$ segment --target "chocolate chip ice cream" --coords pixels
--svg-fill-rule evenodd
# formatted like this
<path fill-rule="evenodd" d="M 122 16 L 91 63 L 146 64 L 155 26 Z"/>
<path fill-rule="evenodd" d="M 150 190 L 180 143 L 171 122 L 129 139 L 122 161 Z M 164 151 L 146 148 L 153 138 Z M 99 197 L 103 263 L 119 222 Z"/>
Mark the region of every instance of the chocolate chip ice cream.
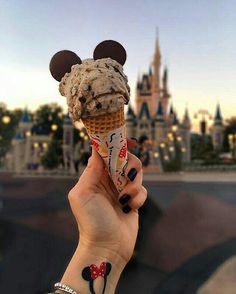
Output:
<path fill-rule="evenodd" d="M 71 114 L 73 121 L 77 121 L 81 118 L 87 118 L 116 112 L 124 106 L 124 104 L 128 104 L 130 95 L 130 89 L 128 83 L 127 76 L 124 74 L 122 65 L 110 58 L 103 58 L 96 60 L 90 59 L 84 60 L 82 64 L 76 64 L 71 67 L 71 72 L 65 74 L 60 83 L 59 88 L 61 95 L 66 96 L 70 114 Z"/>

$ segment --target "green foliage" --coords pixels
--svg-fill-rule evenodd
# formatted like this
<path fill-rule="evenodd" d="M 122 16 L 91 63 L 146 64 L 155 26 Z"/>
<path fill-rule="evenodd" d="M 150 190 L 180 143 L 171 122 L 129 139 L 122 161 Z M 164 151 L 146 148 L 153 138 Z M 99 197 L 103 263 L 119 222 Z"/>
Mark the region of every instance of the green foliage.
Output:
<path fill-rule="evenodd" d="M 1 105 L 0 106 L 0 161 L 1 163 L 1 158 L 5 158 L 4 157 L 9 150 L 11 146 L 11 141 L 15 134 L 16 128 L 18 124 L 20 118 L 22 114 L 22 112 L 18 110 L 14 111 L 7 110 L 5 106 Z M 10 118 L 10 122 L 8 124 L 4 124 L 2 120 L 3 116 L 7 116 Z"/>
<path fill-rule="evenodd" d="M 182 154 L 180 145 L 175 139 L 174 144 L 174 151 L 173 153 L 169 152 L 168 155 L 169 159 L 168 161 L 164 159 L 164 155 L 162 150 L 160 150 L 162 165 L 164 171 L 167 172 L 173 172 L 180 171 L 182 168 Z"/>
<path fill-rule="evenodd" d="M 54 124 L 58 126 L 57 130 L 53 132 L 55 138 L 59 140 L 62 140 L 63 134 L 63 111 L 61 107 L 59 105 L 55 104 L 46 104 L 41 106 L 40 106 L 38 110 L 36 110 L 34 119 L 35 123 L 34 122 L 34 127 L 43 129 L 44 131 L 48 133 L 52 133 L 51 126 Z"/>
<path fill-rule="evenodd" d="M 229 152 L 230 150 L 229 142 L 228 139 L 228 135 L 231 134 L 236 134 L 236 119 L 234 116 L 232 119 L 228 120 L 228 123 L 224 131 L 223 148 L 224 152 Z"/>
<path fill-rule="evenodd" d="M 42 155 L 41 162 L 42 166 L 46 169 L 53 169 L 57 168 L 62 161 L 62 148 L 60 142 L 55 138 L 54 138 L 49 145 L 48 149 L 47 150 L 43 156 Z"/>
<path fill-rule="evenodd" d="M 215 150 L 214 149 L 211 136 L 207 135 L 203 135 L 193 134 L 191 140 L 191 150 L 192 160 L 202 160 L 204 166 L 205 165 L 210 165 L 219 164 L 221 163 L 221 159 L 219 157 L 219 152 Z"/>
<path fill-rule="evenodd" d="M 209 157 L 209 153 L 213 152 L 214 149 L 211 137 L 208 135 L 203 135 L 193 134 L 191 138 L 191 152 L 192 160 L 200 159 L 204 160 Z"/>

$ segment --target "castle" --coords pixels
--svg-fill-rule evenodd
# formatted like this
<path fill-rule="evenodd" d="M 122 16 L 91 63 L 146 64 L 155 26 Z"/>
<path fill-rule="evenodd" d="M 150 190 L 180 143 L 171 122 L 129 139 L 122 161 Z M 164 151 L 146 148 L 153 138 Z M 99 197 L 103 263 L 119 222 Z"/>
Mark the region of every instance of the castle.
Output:
<path fill-rule="evenodd" d="M 7 160 L 6 164 L 8 169 L 13 171 L 17 173 L 21 173 L 29 170 L 34 171 L 43 172 L 43 168 L 41 164 L 41 158 L 45 153 L 52 139 L 51 134 L 40 128 L 33 127 L 33 122 L 27 110 L 25 109 L 19 123 L 17 131 L 12 141 L 12 150 L 7 155 Z M 63 158 L 64 164 L 63 171 L 69 174 L 75 173 L 74 164 L 74 153 L 77 149 L 78 145 L 74 146 L 73 137 L 73 128 L 72 122 L 68 115 L 65 115 L 63 123 Z"/>
<path fill-rule="evenodd" d="M 134 110 L 129 104 L 126 119 L 127 137 L 134 137 L 143 142 L 147 141 L 149 146 L 150 159 L 150 163 L 160 165 L 160 154 L 164 155 L 164 160 L 168 161 L 174 157 L 176 150 L 175 146 L 176 142 L 180 147 L 181 157 L 183 163 L 191 162 L 191 122 L 186 108 L 184 117 L 180 120 L 170 101 L 171 96 L 169 91 L 168 82 L 168 71 L 166 66 L 161 77 L 161 52 L 158 38 L 156 38 L 155 49 L 153 60 L 148 73 L 144 73 L 137 81 L 135 97 L 135 106 Z M 51 141 L 52 137 L 50 133 L 46 133 L 45 130 L 33 127 L 33 122 L 27 110 L 25 110 L 20 121 L 16 134 L 12 141 L 12 150 L 8 153 L 6 163 L 7 168 L 18 173 L 33 170 L 44 172 L 41 163 L 41 158 L 45 153 Z M 66 115 L 63 122 L 63 160 L 64 164 L 61 168 L 64 173 L 75 174 L 75 167 L 76 157 L 81 148 L 89 152 L 89 141 L 85 142 L 82 147 L 74 142 L 73 137 L 73 127 L 70 117 Z M 214 122 L 210 130 L 214 147 L 216 150 L 221 151 L 223 140 L 224 126 L 220 108 L 218 104 L 216 111 Z M 83 132 L 84 136 L 88 138 Z"/>
<path fill-rule="evenodd" d="M 190 137 L 191 123 L 187 108 L 185 111 L 185 115 L 181 121 L 178 119 L 177 114 L 170 102 L 171 97 L 168 86 L 168 71 L 166 66 L 164 69 L 163 75 L 161 77 L 161 52 L 158 38 L 156 38 L 155 49 L 153 60 L 148 73 L 143 74 L 141 78 L 138 78 L 136 89 L 135 104 L 135 110 L 129 105 L 126 118 L 127 133 L 128 137 L 135 137 L 142 140 L 142 138 L 148 140 L 151 145 L 151 154 L 158 156 L 160 149 L 164 150 L 166 155 L 165 157 L 167 160 L 171 157 L 167 155 L 174 152 L 173 142 L 177 140 L 181 147 L 182 157 L 182 162 L 189 162 L 191 157 L 190 150 L 190 145 L 191 135 Z"/>

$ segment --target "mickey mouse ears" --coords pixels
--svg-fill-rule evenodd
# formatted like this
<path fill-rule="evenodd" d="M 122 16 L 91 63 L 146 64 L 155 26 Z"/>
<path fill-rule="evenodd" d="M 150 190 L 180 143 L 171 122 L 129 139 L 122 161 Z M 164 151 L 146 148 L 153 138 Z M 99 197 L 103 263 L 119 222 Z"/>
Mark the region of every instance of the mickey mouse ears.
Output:
<path fill-rule="evenodd" d="M 74 52 L 67 50 L 63 50 L 56 53 L 52 58 L 50 62 L 49 68 L 53 78 L 60 82 L 63 76 L 71 71 L 71 67 L 76 64 L 81 64 L 82 62 L 79 56 L 77 56 Z M 119 43 L 115 41 L 111 40 L 107 40 L 98 44 L 95 49 L 93 54 L 94 60 L 110 57 L 118 62 L 122 65 L 124 65 L 126 60 L 126 52 L 123 46 Z"/>
<path fill-rule="evenodd" d="M 52 57 L 49 67 L 51 73 L 54 78 L 55 79 L 60 82 L 65 73 L 69 73 L 71 71 L 71 67 L 76 64 L 81 64 L 82 62 L 80 58 L 73 52 L 68 50 L 63 50 L 58 52 Z"/>
<path fill-rule="evenodd" d="M 103 58 L 107 58 L 109 57 L 115 60 L 121 64 L 122 65 L 124 65 L 126 60 L 126 52 L 124 48 L 121 44 L 116 41 L 111 40 L 107 40 L 98 44 L 95 49 L 93 54 L 94 60 L 95 60 Z"/>

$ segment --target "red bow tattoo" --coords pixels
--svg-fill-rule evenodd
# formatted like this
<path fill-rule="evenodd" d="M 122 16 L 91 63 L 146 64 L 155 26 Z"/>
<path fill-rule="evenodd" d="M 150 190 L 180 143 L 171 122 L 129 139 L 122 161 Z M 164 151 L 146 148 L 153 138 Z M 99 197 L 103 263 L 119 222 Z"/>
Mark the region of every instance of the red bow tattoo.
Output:
<path fill-rule="evenodd" d="M 107 281 L 107 276 L 108 276 L 110 272 L 112 267 L 110 263 L 108 262 L 102 262 L 98 268 L 96 265 L 92 264 L 91 265 L 84 268 L 82 272 L 82 275 L 83 279 L 89 282 L 89 286 L 90 292 L 92 294 L 96 294 L 94 288 L 94 284 L 93 284 L 95 279 L 100 276 L 100 277 L 104 278 L 104 285 L 102 293 L 104 294 L 105 292 L 106 285 Z"/>
<path fill-rule="evenodd" d="M 102 262 L 100 266 L 101 267 L 98 267 L 95 265 L 94 264 L 90 265 L 90 273 L 92 280 L 94 280 L 99 276 L 104 277 L 106 270 L 106 263 L 104 262 Z"/>

